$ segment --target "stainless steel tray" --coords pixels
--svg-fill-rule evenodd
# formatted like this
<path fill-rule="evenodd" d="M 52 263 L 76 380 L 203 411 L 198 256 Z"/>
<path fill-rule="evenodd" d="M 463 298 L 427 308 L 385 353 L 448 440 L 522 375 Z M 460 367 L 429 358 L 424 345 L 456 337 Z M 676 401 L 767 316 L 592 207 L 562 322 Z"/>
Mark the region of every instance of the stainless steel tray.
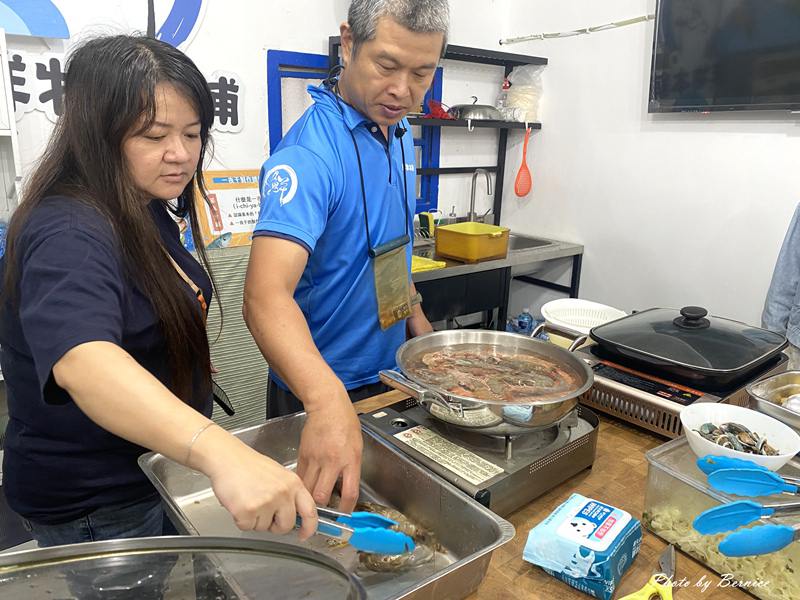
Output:
<path fill-rule="evenodd" d="M 751 408 L 771 416 L 800 432 L 800 414 L 781 405 L 780 401 L 790 395 L 800 393 L 800 371 L 792 370 L 761 379 L 747 386 L 746 390 L 749 395 Z"/>
<path fill-rule="evenodd" d="M 357 555 L 351 547 L 331 549 L 323 536 L 314 536 L 303 545 L 332 557 L 356 575 L 370 599 L 424 599 L 463 598 L 476 590 L 486 574 L 492 551 L 514 538 L 513 526 L 441 478 L 394 449 L 374 434 L 365 430 L 364 437 L 361 498 L 392 506 L 435 533 L 443 547 L 433 561 L 400 573 L 369 573 L 357 568 Z M 169 515 L 180 532 L 192 535 L 246 537 L 301 544 L 294 533 L 284 536 L 240 531 L 213 494 L 207 477 L 157 454 L 150 453 L 139 458 L 140 465 L 164 499 Z M 290 468 L 294 467 L 305 414 L 300 414 L 271 420 L 261 425 L 232 432 L 243 442 Z"/>

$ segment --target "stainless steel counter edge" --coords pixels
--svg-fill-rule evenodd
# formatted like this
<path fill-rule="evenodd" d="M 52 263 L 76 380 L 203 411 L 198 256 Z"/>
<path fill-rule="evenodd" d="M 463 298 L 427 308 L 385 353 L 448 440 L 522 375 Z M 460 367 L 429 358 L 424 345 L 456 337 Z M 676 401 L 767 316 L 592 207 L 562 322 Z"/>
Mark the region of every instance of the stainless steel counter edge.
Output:
<path fill-rule="evenodd" d="M 447 260 L 447 267 L 439 269 L 414 273 L 412 277 L 414 282 L 421 282 L 491 270 L 536 263 L 583 254 L 584 245 L 554 240 L 548 240 L 552 244 L 534 248 L 509 251 L 508 255 L 503 259 L 471 263 L 463 263 Z"/>

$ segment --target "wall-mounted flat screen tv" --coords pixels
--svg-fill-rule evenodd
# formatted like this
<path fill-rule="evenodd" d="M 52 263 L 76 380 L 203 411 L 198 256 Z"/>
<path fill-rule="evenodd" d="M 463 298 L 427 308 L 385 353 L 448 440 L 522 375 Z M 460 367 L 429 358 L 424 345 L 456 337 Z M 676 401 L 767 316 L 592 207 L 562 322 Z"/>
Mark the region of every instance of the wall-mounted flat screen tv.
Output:
<path fill-rule="evenodd" d="M 657 5 L 648 112 L 747 110 L 800 110 L 800 0 L 659 0 Z"/>

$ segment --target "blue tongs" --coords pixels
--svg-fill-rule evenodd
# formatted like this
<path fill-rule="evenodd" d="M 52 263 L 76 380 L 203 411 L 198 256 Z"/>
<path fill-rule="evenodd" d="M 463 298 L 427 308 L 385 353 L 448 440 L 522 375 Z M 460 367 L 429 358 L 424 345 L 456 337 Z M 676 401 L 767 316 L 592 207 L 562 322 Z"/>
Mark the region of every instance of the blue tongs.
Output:
<path fill-rule="evenodd" d="M 709 535 L 731 531 L 757 521 L 767 524 L 736 531 L 726 536 L 719 544 L 719 550 L 724 556 L 737 557 L 766 554 L 780 550 L 800 538 L 800 524 L 788 525 L 769 521 L 774 517 L 786 513 L 800 512 L 800 502 L 762 504 L 751 501 L 741 500 L 715 506 L 698 515 L 693 523 L 695 530 L 702 534 Z M 750 461 L 727 457 L 705 456 L 697 460 L 698 467 L 707 474 L 709 483 L 721 491 L 741 496 L 763 496 L 784 493 L 797 494 L 800 480 L 780 475 Z"/>
<path fill-rule="evenodd" d="M 708 455 L 697 460 L 697 467 L 707 475 L 709 484 L 714 488 L 725 493 L 751 497 L 772 495 L 784 493 L 800 495 L 800 478 L 783 475 L 751 461 L 729 457 Z"/>
<path fill-rule="evenodd" d="M 395 555 L 413 552 L 415 548 L 415 543 L 409 535 L 389 528 L 398 525 L 395 521 L 379 514 L 368 512 L 355 512 L 351 514 L 339 512 L 329 508 L 318 507 L 318 527 L 316 533 L 345 541 L 359 551 L 378 554 Z M 297 516 L 297 526 L 301 523 L 301 517 Z"/>

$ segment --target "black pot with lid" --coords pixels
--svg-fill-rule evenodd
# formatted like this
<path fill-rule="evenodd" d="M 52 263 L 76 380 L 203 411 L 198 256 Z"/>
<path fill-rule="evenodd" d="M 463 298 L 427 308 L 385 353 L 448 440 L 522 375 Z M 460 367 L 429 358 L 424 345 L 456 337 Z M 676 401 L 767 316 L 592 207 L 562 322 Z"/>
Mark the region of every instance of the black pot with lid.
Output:
<path fill-rule="evenodd" d="M 681 309 L 661 308 L 648 309 L 596 327 L 590 331 L 590 337 L 599 344 L 597 355 L 612 360 L 618 360 L 629 366 L 710 391 L 727 389 L 745 382 L 761 373 L 768 365 L 777 362 L 780 352 L 789 343 L 783 335 L 737 321 L 710 315 L 703 307 L 687 306 Z"/>

